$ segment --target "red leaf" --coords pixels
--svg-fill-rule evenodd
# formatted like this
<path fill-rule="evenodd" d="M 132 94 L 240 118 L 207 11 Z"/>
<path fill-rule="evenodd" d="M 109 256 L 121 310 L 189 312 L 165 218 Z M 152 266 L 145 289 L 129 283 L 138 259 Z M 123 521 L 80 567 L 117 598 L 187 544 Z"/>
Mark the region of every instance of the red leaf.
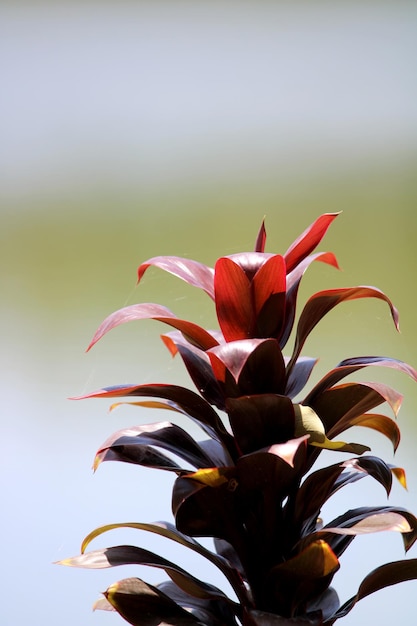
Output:
<path fill-rule="evenodd" d="M 215 267 L 215 276 L 214 281 L 216 310 L 219 324 L 225 339 L 228 342 L 251 337 L 254 325 L 254 315 L 252 303 L 251 288 L 251 284 L 249 279 L 242 268 L 229 258 L 225 257 L 218 260 Z"/>
<path fill-rule="evenodd" d="M 254 276 L 252 284 L 256 321 L 256 336 L 261 337 L 274 337 L 279 338 L 282 332 L 285 317 L 286 291 L 286 266 L 283 257 L 278 254 L 267 259 Z"/>
<path fill-rule="evenodd" d="M 288 249 L 284 256 L 287 266 L 287 272 L 291 271 L 307 256 L 313 251 L 323 238 L 328 228 L 332 222 L 340 213 L 326 213 L 317 218 L 314 223 L 309 226 L 293 243 Z"/>
<path fill-rule="evenodd" d="M 263 220 L 260 228 L 258 233 L 255 245 L 255 252 L 264 253 L 266 241 L 266 239 L 265 220 Z"/>
<path fill-rule="evenodd" d="M 194 345 L 204 350 L 213 347 L 218 343 L 211 334 L 201 327 L 191 322 L 180 319 L 168 309 L 164 306 L 152 303 L 143 303 L 128 306 L 117 311 L 108 316 L 102 323 L 97 330 L 87 350 L 89 350 L 108 332 L 112 329 L 120 325 L 130 321 L 148 319 L 152 319 L 163 322 L 181 331 L 188 340 Z"/>
<path fill-rule="evenodd" d="M 213 286 L 214 271 L 212 268 L 193 260 L 174 256 L 156 256 L 141 264 L 138 270 L 138 283 L 139 283 L 148 267 L 152 265 L 170 273 L 183 280 L 191 285 L 202 289 L 214 300 L 214 284 Z"/>

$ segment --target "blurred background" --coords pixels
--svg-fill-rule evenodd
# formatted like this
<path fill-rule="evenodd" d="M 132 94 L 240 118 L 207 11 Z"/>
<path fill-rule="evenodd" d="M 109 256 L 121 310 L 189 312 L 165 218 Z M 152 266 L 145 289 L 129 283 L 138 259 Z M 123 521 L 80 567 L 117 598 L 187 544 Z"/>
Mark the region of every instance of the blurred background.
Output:
<path fill-rule="evenodd" d="M 81 540 L 93 527 L 112 522 L 170 520 L 170 476 L 132 466 L 107 463 L 93 476 L 91 465 L 96 449 L 114 430 L 167 417 L 127 406 L 109 414 L 106 400 L 72 401 L 66 399 L 109 384 L 159 382 L 191 385 L 180 361 L 170 358 L 158 336 L 166 329 L 155 322 L 132 323 L 112 331 L 88 355 L 84 352 L 98 324 L 113 310 L 141 301 L 157 301 L 199 324 L 213 327 L 215 320 L 210 300 L 181 282 L 152 268 L 135 289 L 137 265 L 159 254 L 186 256 L 212 265 L 219 256 L 252 249 L 261 220 L 266 216 L 267 251 L 282 252 L 320 213 L 342 211 L 319 249 L 336 251 L 343 272 L 318 264 L 305 275 L 300 301 L 321 288 L 374 284 L 390 295 L 400 312 L 401 334 L 396 333 L 385 304 L 377 300 L 345 303 L 325 318 L 308 339 L 304 354 L 322 357 L 312 382 L 345 357 L 371 354 L 393 356 L 417 365 L 416 284 L 417 39 L 415 2 L 212 2 L 204 1 L 72 2 L 1 2 L 0 6 L 1 114 L 0 119 L 1 287 L 2 379 L 1 462 L 3 585 L 2 624 L 12 625 L 56 623 L 62 626 L 124 623 L 115 613 L 91 613 L 92 602 L 114 581 L 134 574 L 156 583 L 165 575 L 130 567 L 114 570 L 89 571 L 60 568 L 51 562 L 78 554 Z M 369 368 L 361 378 L 381 380 L 400 390 L 405 397 L 398 421 L 404 437 L 394 461 L 390 444 L 381 436 L 359 433 L 377 455 L 407 468 L 409 490 L 394 485 L 389 502 L 417 512 L 416 389 L 411 380 L 395 372 Z M 342 602 L 355 593 L 362 578 L 375 566 L 403 557 L 401 536 L 386 533 L 354 540 L 334 581 Z M 412 624 L 416 581 L 391 588 L 360 602 L 342 624 Z M 93 547 L 133 542 L 158 551 L 221 587 L 224 582 L 207 565 L 138 532 L 126 531 L 98 538 Z M 333 498 L 323 514 L 328 521 L 350 507 L 387 502 L 382 488 L 368 478 Z"/>

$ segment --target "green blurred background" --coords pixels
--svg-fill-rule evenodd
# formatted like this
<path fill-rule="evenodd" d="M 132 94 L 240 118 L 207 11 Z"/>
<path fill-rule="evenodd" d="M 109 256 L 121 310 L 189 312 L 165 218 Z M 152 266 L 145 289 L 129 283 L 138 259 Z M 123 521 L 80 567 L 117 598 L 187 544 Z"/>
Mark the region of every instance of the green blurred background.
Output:
<path fill-rule="evenodd" d="M 104 464 L 94 477 L 90 469 L 95 450 L 115 429 L 167 417 L 126 407 L 110 414 L 105 400 L 72 402 L 66 399 L 108 384 L 154 382 L 190 384 L 179 360 L 172 360 L 158 338 L 164 328 L 151 321 L 116 328 L 87 355 L 83 353 L 101 319 L 117 308 L 140 301 L 156 301 L 204 326 L 216 324 L 209 299 L 181 282 L 152 268 L 136 289 L 136 267 L 147 258 L 161 254 L 185 256 L 211 264 L 221 255 L 252 249 L 261 220 L 266 216 L 267 250 L 281 252 L 322 212 L 342 211 L 319 249 L 336 251 L 343 272 L 317 264 L 306 275 L 299 299 L 323 288 L 372 283 L 388 293 L 400 311 L 401 334 L 396 333 L 386 306 L 380 301 L 358 301 L 339 306 L 313 331 L 303 353 L 321 357 L 314 380 L 345 357 L 370 354 L 393 356 L 417 365 L 416 302 L 416 159 L 417 155 L 416 6 L 414 2 L 172 2 L 0 3 L 0 58 L 2 82 L 0 137 L 2 396 L 2 476 L 3 605 L 2 624 L 122 624 L 114 613 L 90 614 L 91 603 L 112 581 L 135 574 L 155 583 L 161 575 L 129 568 L 93 572 L 60 568 L 50 563 L 78 553 L 81 539 L 96 526 L 110 522 L 170 519 L 170 477 L 124 464 Z M 404 438 L 394 461 L 408 469 L 409 492 L 395 485 L 389 502 L 417 511 L 416 390 L 412 381 L 394 372 L 368 369 L 361 378 L 382 380 L 406 395 L 399 419 Z M 342 569 L 334 581 L 343 601 L 353 594 L 364 575 L 378 564 L 404 556 L 400 536 L 388 534 L 356 539 L 342 560 Z M 360 603 L 342 624 L 412 624 L 416 582 L 388 589 Z M 106 536 L 95 547 L 132 541 L 156 549 L 221 586 L 221 579 L 210 568 L 169 546 L 128 531 Z M 386 502 L 382 488 L 365 480 L 335 497 L 323 513 L 328 520 L 349 507 Z M 393 463 L 392 449 L 381 436 L 360 432 L 376 454 Z"/>

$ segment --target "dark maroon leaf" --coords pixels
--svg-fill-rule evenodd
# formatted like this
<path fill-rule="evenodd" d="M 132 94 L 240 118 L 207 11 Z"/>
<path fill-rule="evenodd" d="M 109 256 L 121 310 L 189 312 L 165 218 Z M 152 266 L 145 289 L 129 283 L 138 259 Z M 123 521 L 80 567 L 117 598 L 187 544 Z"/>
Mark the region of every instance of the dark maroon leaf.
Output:
<path fill-rule="evenodd" d="M 312 399 L 310 397 L 303 402 L 307 405 L 312 407 L 319 416 L 325 426 L 326 432 L 329 438 L 336 436 L 351 426 L 351 422 L 356 418 L 379 405 L 385 401 L 385 397 L 378 391 L 371 387 L 366 383 L 348 383 L 330 389 Z"/>
<path fill-rule="evenodd" d="M 121 616 L 132 626 L 200 626 L 200 622 L 188 612 L 181 608 L 178 604 L 157 588 L 137 578 L 128 578 L 113 584 L 104 592 L 104 596 Z"/>
<path fill-rule="evenodd" d="M 301 262 L 315 249 L 322 239 L 331 223 L 340 213 L 326 213 L 317 218 L 314 223 L 309 226 L 291 245 L 286 252 L 284 256 L 287 267 L 287 273 L 291 272 L 297 265 Z"/>
<path fill-rule="evenodd" d="M 164 570 L 174 582 L 186 592 L 196 597 L 210 599 L 226 599 L 224 593 L 212 585 L 199 580 L 179 566 L 164 558 L 148 550 L 134 546 L 126 545 L 122 545 L 89 552 L 82 555 L 61 561 L 60 564 L 73 567 L 77 567 L 91 569 L 100 569 L 113 567 L 123 565 L 135 564 L 153 567 Z"/>
<path fill-rule="evenodd" d="M 337 289 L 319 292 L 313 295 L 307 302 L 302 312 L 298 322 L 297 331 L 293 353 L 288 367 L 289 371 L 297 359 L 308 336 L 312 330 L 325 315 L 339 303 L 352 300 L 371 297 L 380 299 L 384 301 L 389 305 L 396 328 L 399 329 L 398 320 L 398 313 L 389 298 L 381 291 L 373 287 L 361 286 L 357 287 Z"/>
<path fill-rule="evenodd" d="M 214 275 L 214 270 L 210 267 L 190 259 L 173 256 L 159 256 L 152 258 L 141 264 L 138 270 L 138 284 L 149 266 L 155 266 L 176 276 L 191 285 L 202 289 L 214 300 L 214 287 L 213 283 Z"/>
<path fill-rule="evenodd" d="M 334 575 L 341 565 L 328 543 L 320 539 L 311 542 L 293 557 L 275 566 L 270 570 L 267 583 L 268 596 L 281 608 L 280 612 L 290 616 L 296 614 L 298 607 L 304 608 L 306 603 L 323 594 L 328 587 Z"/>
<path fill-rule="evenodd" d="M 297 361 L 292 368 L 287 381 L 285 391 L 286 395 L 293 398 L 301 392 L 305 386 L 309 378 L 314 367 L 318 361 L 318 359 L 307 357 L 299 357 Z"/>
<path fill-rule="evenodd" d="M 209 332 L 194 323 L 180 319 L 177 316 L 164 306 L 152 303 L 144 303 L 127 306 L 117 311 L 108 316 L 102 323 L 97 330 L 87 350 L 90 350 L 107 332 L 116 327 L 127 322 L 136 320 L 151 319 L 163 322 L 181 331 L 190 343 L 204 350 L 217 345 L 217 342 Z"/>
<path fill-rule="evenodd" d="M 243 395 L 266 393 L 283 393 L 285 388 L 285 363 L 278 343 L 273 339 L 249 339 L 227 343 L 219 346 L 207 352 L 210 359 L 214 375 L 220 384 L 225 397 L 237 397 Z"/>
<path fill-rule="evenodd" d="M 224 539 L 233 545 L 240 556 L 246 545 L 246 534 L 237 504 L 236 485 L 236 468 L 231 468 L 224 471 L 223 476 L 224 480 L 215 488 L 196 480 L 193 475 L 180 477 L 175 481 L 172 499 L 172 508 L 175 518 L 177 528 L 182 532 L 188 535 L 197 537 L 212 536 Z"/>
<path fill-rule="evenodd" d="M 294 511 L 294 523 L 301 528 L 301 533 L 314 532 L 316 521 L 325 502 L 342 487 L 369 475 L 382 484 L 389 496 L 392 483 L 392 473 L 388 465 L 378 457 L 364 456 L 341 463 L 336 464 L 317 470 L 309 475 L 298 490 L 295 500 Z"/>
<path fill-rule="evenodd" d="M 213 540 L 216 552 L 220 556 L 226 560 L 235 570 L 239 572 L 241 577 L 244 578 L 245 574 L 244 569 L 238 555 L 232 545 L 225 540 L 214 537 Z"/>
<path fill-rule="evenodd" d="M 83 541 L 80 552 L 84 553 L 89 544 L 96 538 L 102 534 L 115 529 L 128 528 L 150 532 L 161 536 L 171 540 L 199 554 L 212 563 L 220 570 L 231 585 L 240 601 L 245 606 L 248 602 L 247 590 L 244 585 L 241 575 L 237 573 L 236 568 L 232 566 L 219 554 L 214 553 L 203 546 L 191 537 L 179 532 L 175 526 L 167 522 L 144 523 L 131 522 L 127 523 L 119 523 L 106 525 L 98 528 L 91 532 Z"/>
<path fill-rule="evenodd" d="M 313 612 L 320 612 L 324 621 L 329 618 L 339 609 L 340 603 L 338 595 L 336 591 L 333 587 L 329 587 L 322 595 L 317 597 L 312 601 L 308 602 L 307 606 L 307 610 L 309 614 Z"/>
<path fill-rule="evenodd" d="M 122 385 L 103 388 L 72 399 L 101 398 L 126 397 L 133 396 L 142 396 L 163 398 L 172 403 L 175 408 L 199 424 L 209 436 L 221 442 L 225 443 L 226 447 L 231 446 L 233 451 L 233 442 L 216 412 L 208 403 L 197 394 L 186 388 L 180 386 L 159 384 L 139 385 Z"/>
<path fill-rule="evenodd" d="M 211 467 L 213 462 L 195 440 L 185 431 L 180 427 L 169 422 L 161 422 L 161 423 L 142 425 L 118 431 L 108 438 L 97 452 L 95 466 L 101 461 L 116 460 L 122 460 L 148 466 L 161 467 L 158 463 L 159 456 L 168 462 L 172 459 L 153 450 L 152 446 L 162 448 L 174 454 L 197 468 L 204 467 Z M 178 469 L 178 465 L 174 463 L 162 468 L 169 469 Z"/>
<path fill-rule="evenodd" d="M 308 404 L 313 399 L 338 382 L 342 379 L 358 370 L 368 366 L 380 366 L 395 369 L 403 372 L 407 374 L 412 378 L 417 381 L 417 371 L 412 367 L 406 363 L 400 360 L 391 358 L 374 356 L 365 356 L 347 359 L 339 363 L 336 367 L 325 375 L 315 386 L 308 395 L 305 401 Z"/>
<path fill-rule="evenodd" d="M 213 373 L 209 358 L 206 352 L 194 346 L 188 342 L 180 332 L 176 331 L 171 332 L 161 336 L 163 341 L 173 356 L 179 352 L 190 376 L 201 395 L 211 404 L 224 411 L 224 397 Z M 210 332 L 219 343 L 224 341 L 220 333 Z"/>
<path fill-rule="evenodd" d="M 287 397 L 274 394 L 263 394 L 252 396 L 246 396 L 238 398 L 229 398 L 226 405 L 231 427 L 240 450 L 244 454 L 278 443 L 294 438 L 294 409 L 291 400 Z"/>
<path fill-rule="evenodd" d="M 356 595 L 349 599 L 333 616 L 324 626 L 332 626 L 336 620 L 343 617 L 348 614 L 357 602 L 367 596 L 386 587 L 394 585 L 403 582 L 417 579 L 417 559 L 397 561 L 382 565 L 368 574 L 362 582 Z"/>
<path fill-rule="evenodd" d="M 327 524 L 319 534 L 332 545 L 333 542 L 329 534 L 340 532 L 340 534 L 352 535 L 388 530 L 395 530 L 401 532 L 406 552 L 408 551 L 417 539 L 417 519 L 414 515 L 402 508 L 386 506 L 381 506 L 377 507 L 363 507 L 350 510 L 341 515 Z M 408 525 L 409 531 L 403 529 Z"/>
<path fill-rule="evenodd" d="M 189 612 L 205 626 L 236 626 L 237 624 L 234 613 L 231 608 L 231 603 L 222 602 L 217 599 L 214 601 L 192 597 L 184 592 L 171 581 L 167 581 L 158 585 L 158 589 L 168 596 L 180 606 Z M 236 611 L 240 613 L 240 607 L 236 604 Z"/>

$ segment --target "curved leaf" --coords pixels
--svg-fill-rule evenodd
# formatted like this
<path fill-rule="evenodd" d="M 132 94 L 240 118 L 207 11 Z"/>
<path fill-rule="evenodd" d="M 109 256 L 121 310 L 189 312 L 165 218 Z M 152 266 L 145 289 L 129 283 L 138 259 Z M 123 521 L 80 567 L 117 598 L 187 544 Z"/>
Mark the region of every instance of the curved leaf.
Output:
<path fill-rule="evenodd" d="M 128 306 L 116 311 L 107 317 L 101 324 L 94 335 L 92 340 L 87 349 L 88 352 L 107 332 L 120 325 L 131 321 L 149 319 L 160 321 L 169 325 L 181 331 L 190 343 L 204 350 L 216 346 L 217 342 L 210 333 L 201 327 L 191 322 L 180 319 L 165 306 L 152 303 L 143 303 Z"/>
<path fill-rule="evenodd" d="M 133 626 L 174 626 L 200 626 L 200 622 L 160 590 L 138 578 L 129 578 L 112 584 L 104 593 L 105 598 L 126 621 Z"/>
<path fill-rule="evenodd" d="M 365 367 L 372 366 L 380 366 L 395 369 L 409 375 L 413 380 L 417 381 L 417 371 L 408 364 L 400 360 L 386 357 L 370 356 L 364 356 L 347 359 L 342 361 L 332 370 L 325 375 L 315 386 L 304 401 L 308 404 L 310 400 L 312 400 L 331 387 L 345 377 Z"/>
<path fill-rule="evenodd" d="M 275 601 L 287 615 L 293 615 L 298 607 L 305 607 L 305 603 L 326 591 L 335 573 L 340 566 L 338 559 L 327 542 L 320 540 L 315 540 L 293 557 L 272 568 L 268 577 L 267 586 Z"/>
<path fill-rule="evenodd" d="M 338 304 L 347 301 L 372 297 L 385 301 L 388 305 L 397 330 L 399 330 L 398 313 L 391 301 L 382 291 L 374 287 L 361 286 L 350 288 L 342 288 L 319 292 L 310 297 L 305 306 L 299 318 L 293 353 L 288 368 L 289 371 L 297 359 L 308 336 L 313 329 L 324 316 Z"/>
<path fill-rule="evenodd" d="M 300 526 L 303 525 L 303 534 L 315 530 L 316 521 L 325 502 L 341 488 L 362 478 L 369 475 L 379 482 L 385 489 L 388 497 L 392 484 L 392 474 L 388 465 L 379 457 L 366 456 L 322 468 L 310 474 L 304 481 L 297 492 L 294 507 L 294 523 Z"/>
<path fill-rule="evenodd" d="M 372 429 L 382 434 L 388 438 L 393 445 L 394 453 L 397 449 L 400 441 L 400 430 L 396 423 L 390 418 L 383 414 L 371 414 L 367 413 L 351 419 L 349 420 L 350 426 L 360 426 Z"/>
<path fill-rule="evenodd" d="M 265 393 L 283 393 L 285 388 L 285 363 L 277 341 L 273 339 L 248 339 L 223 344 L 207 351 L 214 375 L 219 383 L 226 397 L 238 397 L 244 395 L 249 395 Z"/>
<path fill-rule="evenodd" d="M 190 536 L 185 535 L 178 530 L 174 525 L 167 522 L 141 523 L 135 522 L 109 524 L 97 528 L 86 536 L 81 545 L 81 553 L 83 554 L 91 542 L 100 535 L 115 529 L 128 528 L 150 532 L 171 540 L 197 553 L 215 565 L 222 573 L 229 582 L 238 597 L 243 604 L 247 604 L 248 600 L 247 591 L 244 585 L 242 578 L 235 568 L 229 565 L 228 561 L 219 554 L 214 553 L 207 549 Z"/>
<path fill-rule="evenodd" d="M 293 269 L 287 276 L 287 285 L 286 302 L 285 321 L 282 335 L 280 339 L 280 345 L 282 349 L 285 346 L 288 340 L 292 330 L 295 318 L 297 297 L 300 283 L 305 272 L 314 261 L 319 261 L 330 265 L 338 269 L 340 269 L 336 258 L 333 253 L 316 253 L 316 254 L 308 256 Z"/>
<path fill-rule="evenodd" d="M 293 398 L 300 393 L 305 386 L 311 374 L 314 367 L 319 360 L 315 358 L 305 357 L 299 357 L 290 372 L 286 385 L 285 394 L 291 398 Z"/>
<path fill-rule="evenodd" d="M 196 441 L 185 431 L 180 427 L 169 422 L 161 422 L 132 427 L 128 429 L 119 430 L 106 440 L 97 452 L 94 464 L 95 470 L 102 461 L 115 460 L 122 460 L 148 466 L 159 467 L 157 462 L 159 456 L 167 461 L 172 459 L 153 450 L 153 446 L 165 449 L 186 461 L 195 467 L 210 467 L 213 463 Z M 162 467 L 166 469 L 179 469 L 175 462 L 171 467 Z"/>
<path fill-rule="evenodd" d="M 129 385 L 122 385 L 103 388 L 84 395 L 72 398 L 75 400 L 91 398 L 112 398 L 117 397 L 140 396 L 156 397 L 165 399 L 169 402 L 178 410 L 196 422 L 211 437 L 219 441 L 224 443 L 229 451 L 234 451 L 234 443 L 230 435 L 226 430 L 218 415 L 208 403 L 196 393 L 186 388 L 175 385 L 153 384 L 138 385 L 133 384 Z"/>
<path fill-rule="evenodd" d="M 239 605 L 233 606 L 233 611 L 230 603 L 222 602 L 218 599 L 214 601 L 205 599 L 195 598 L 184 592 L 171 581 L 165 581 L 157 585 L 157 588 L 162 591 L 179 605 L 190 613 L 199 620 L 199 624 L 206 626 L 238 626 L 235 617 L 235 613 L 241 615 L 241 610 Z"/>
<path fill-rule="evenodd" d="M 284 256 L 287 267 L 287 273 L 289 273 L 313 251 L 321 241 L 330 225 L 333 221 L 340 213 L 327 213 L 323 214 L 312 223 L 291 245 L 287 250 Z"/>
<path fill-rule="evenodd" d="M 324 425 L 328 437 L 332 438 L 354 425 L 360 425 L 360 419 L 365 413 L 386 401 L 397 411 L 401 400 L 401 395 L 385 385 L 374 383 L 346 383 L 337 387 L 333 387 L 312 399 L 309 404 L 319 416 Z M 367 423 L 371 426 L 371 420 Z"/>
<path fill-rule="evenodd" d="M 191 285 L 204 290 L 214 300 L 214 269 L 199 262 L 190 259 L 173 256 L 158 256 L 150 259 L 139 266 L 138 271 L 138 283 L 140 282 L 145 272 L 149 266 L 154 266 L 174 275 Z"/>
<path fill-rule="evenodd" d="M 338 619 L 347 615 L 358 601 L 375 592 L 390 586 L 403 582 L 417 579 L 417 559 L 397 561 L 385 564 L 375 569 L 365 577 L 360 586 L 356 595 L 349 599 L 332 617 L 326 625 L 331 626 Z"/>
<path fill-rule="evenodd" d="M 355 443 L 348 443 L 341 441 L 332 441 L 326 435 L 325 427 L 322 421 L 316 412 L 310 407 L 299 404 L 294 404 L 295 424 L 295 436 L 309 434 L 309 444 L 323 449 L 343 451 L 344 452 L 352 452 L 356 454 L 361 454 L 366 451 L 370 451 L 370 448 L 361 444 Z"/>
<path fill-rule="evenodd" d="M 319 535 L 325 535 L 326 540 L 329 532 L 331 533 L 345 535 L 354 535 L 389 530 L 401 532 L 406 552 L 408 551 L 417 539 L 417 518 L 408 511 L 399 507 L 382 506 L 378 507 L 362 507 L 350 510 L 333 520 L 319 531 Z"/>
<path fill-rule="evenodd" d="M 132 564 L 148 566 L 163 569 L 176 584 L 187 593 L 196 597 L 210 599 L 214 599 L 219 598 L 223 600 L 226 598 L 225 594 L 214 586 L 199 580 L 179 566 L 164 558 L 148 550 L 134 546 L 126 545 L 122 545 L 93 551 L 71 558 L 63 560 L 58 563 L 66 566 L 90 569 L 100 569 Z"/>

